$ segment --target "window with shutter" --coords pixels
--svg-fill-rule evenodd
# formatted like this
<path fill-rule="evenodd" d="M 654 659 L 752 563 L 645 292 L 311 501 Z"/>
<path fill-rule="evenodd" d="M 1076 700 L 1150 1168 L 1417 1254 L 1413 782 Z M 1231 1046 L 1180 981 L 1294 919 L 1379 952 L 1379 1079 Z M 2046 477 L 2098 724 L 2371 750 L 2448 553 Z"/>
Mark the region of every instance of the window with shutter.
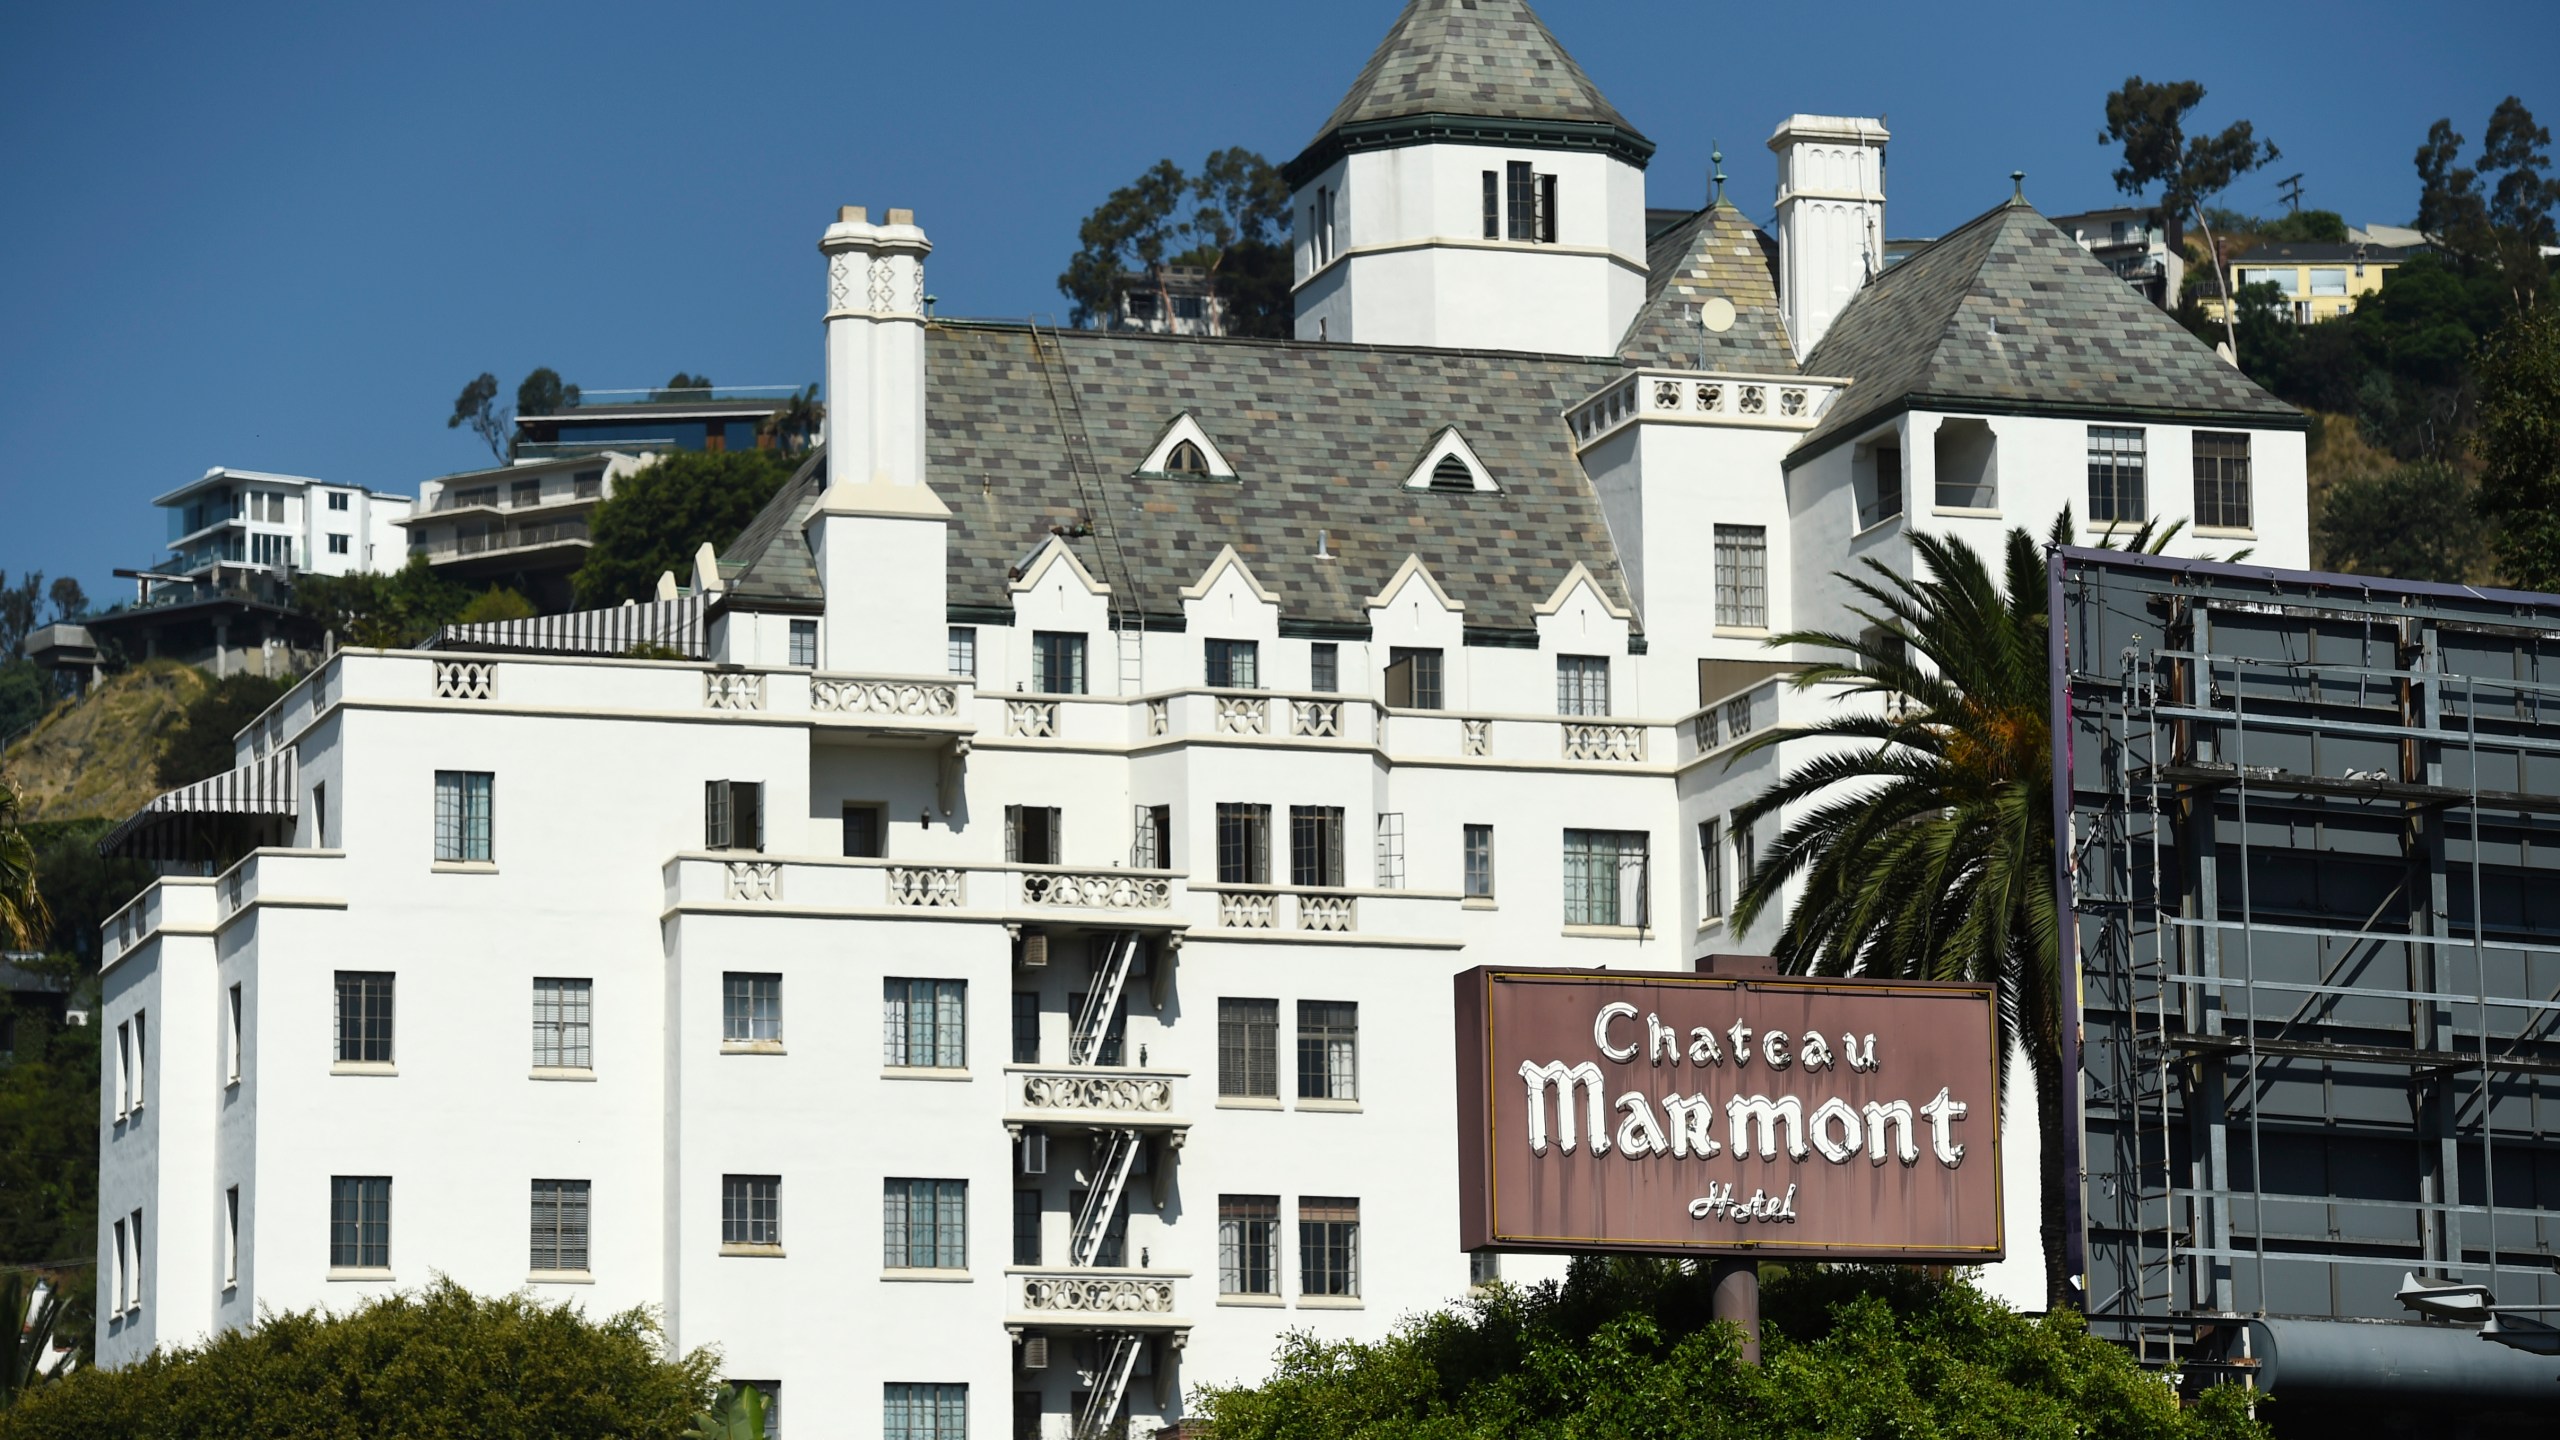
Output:
<path fill-rule="evenodd" d="M 536 1179 L 532 1181 L 531 1231 L 531 1270 L 538 1272 L 586 1272 L 589 1268 L 589 1180 Z"/>

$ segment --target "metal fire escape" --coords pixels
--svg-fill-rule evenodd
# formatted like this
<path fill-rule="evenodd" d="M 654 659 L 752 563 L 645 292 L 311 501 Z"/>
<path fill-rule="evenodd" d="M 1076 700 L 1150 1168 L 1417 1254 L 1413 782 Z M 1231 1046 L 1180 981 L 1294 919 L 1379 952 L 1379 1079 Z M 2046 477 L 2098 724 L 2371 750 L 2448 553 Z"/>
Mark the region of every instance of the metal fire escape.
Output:
<path fill-rule="evenodd" d="M 1074 1218 L 1069 1260 L 1075 1267 L 1092 1267 L 1100 1256 L 1145 1140 L 1139 1129 L 1113 1127 L 1095 1132 L 1092 1172 L 1082 1207 Z M 1134 932 L 1117 932 L 1102 939 L 1100 956 L 1083 1011 L 1073 1018 L 1068 1062 L 1076 1067 L 1095 1066 L 1101 1058 L 1143 938 Z M 1107 1331 L 1095 1336 L 1101 1355 L 1092 1389 L 1075 1419 L 1076 1440 L 1098 1440 L 1118 1412 L 1146 1337 L 1130 1331 Z"/>

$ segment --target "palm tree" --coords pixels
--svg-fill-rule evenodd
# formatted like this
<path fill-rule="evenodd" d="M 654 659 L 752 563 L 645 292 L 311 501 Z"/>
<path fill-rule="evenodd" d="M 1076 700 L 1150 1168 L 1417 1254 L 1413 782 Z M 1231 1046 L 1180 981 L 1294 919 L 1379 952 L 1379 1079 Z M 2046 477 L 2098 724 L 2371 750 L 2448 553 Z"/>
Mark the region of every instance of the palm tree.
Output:
<path fill-rule="evenodd" d="M 785 454 L 796 455 L 806 450 L 812 442 L 824 419 L 825 405 L 818 397 L 818 386 L 814 383 L 792 397 L 764 421 L 761 428 Z"/>
<path fill-rule="evenodd" d="M 19 820 L 21 797 L 6 779 L 0 776 L 0 948 L 26 950 L 41 948 L 53 922 L 37 884 L 35 850 Z"/>
<path fill-rule="evenodd" d="M 1866 601 L 1852 610 L 1868 627 L 1856 636 L 1801 630 L 1771 640 L 1825 655 L 1792 679 L 1797 688 L 1839 685 L 1851 699 L 1839 714 L 1812 724 L 1760 732 L 1737 755 L 1804 739 L 1835 742 L 1817 757 L 1795 765 L 1734 815 L 1737 826 L 1783 810 L 1796 816 L 1749 874 L 1736 903 L 1737 926 L 1748 929 L 1799 879 L 1803 889 L 1773 948 L 1787 972 L 1993 982 L 2004 1058 L 2022 1051 L 2032 1071 L 2041 1119 L 2042 1242 L 2052 1305 L 2071 1305 L 2063 1262 L 2062 1085 L 2047 666 L 2046 564 L 2031 536 L 2021 527 L 2008 533 L 2002 579 L 1962 540 L 1913 534 L 1926 578 L 1907 578 L 1869 558 L 1870 576 L 1841 575 Z M 2133 545 L 2153 551 L 2168 538 L 2143 527 Z"/>

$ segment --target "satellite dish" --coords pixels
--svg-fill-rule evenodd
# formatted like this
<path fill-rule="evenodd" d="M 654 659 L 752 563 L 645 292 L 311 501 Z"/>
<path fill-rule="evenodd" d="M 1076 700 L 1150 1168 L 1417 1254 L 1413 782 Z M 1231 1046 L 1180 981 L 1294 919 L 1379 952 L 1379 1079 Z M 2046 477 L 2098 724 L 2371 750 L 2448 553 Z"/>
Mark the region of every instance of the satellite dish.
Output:
<path fill-rule="evenodd" d="M 1712 333 L 1722 333 L 1730 330 L 1736 320 L 1736 309 L 1730 300 L 1716 295 L 1704 301 L 1699 305 L 1699 316 L 1703 328 Z"/>

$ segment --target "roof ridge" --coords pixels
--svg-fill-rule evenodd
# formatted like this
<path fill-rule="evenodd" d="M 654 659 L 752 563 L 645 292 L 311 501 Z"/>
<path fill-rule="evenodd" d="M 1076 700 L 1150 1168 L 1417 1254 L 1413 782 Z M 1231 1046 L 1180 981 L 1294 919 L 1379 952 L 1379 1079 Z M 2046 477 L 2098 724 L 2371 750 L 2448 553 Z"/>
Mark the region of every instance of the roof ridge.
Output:
<path fill-rule="evenodd" d="M 1423 115 L 1593 124 L 1636 133 L 1525 0 L 1409 0 L 1322 126 L 1310 148 L 1343 127 L 1364 122 Z"/>

